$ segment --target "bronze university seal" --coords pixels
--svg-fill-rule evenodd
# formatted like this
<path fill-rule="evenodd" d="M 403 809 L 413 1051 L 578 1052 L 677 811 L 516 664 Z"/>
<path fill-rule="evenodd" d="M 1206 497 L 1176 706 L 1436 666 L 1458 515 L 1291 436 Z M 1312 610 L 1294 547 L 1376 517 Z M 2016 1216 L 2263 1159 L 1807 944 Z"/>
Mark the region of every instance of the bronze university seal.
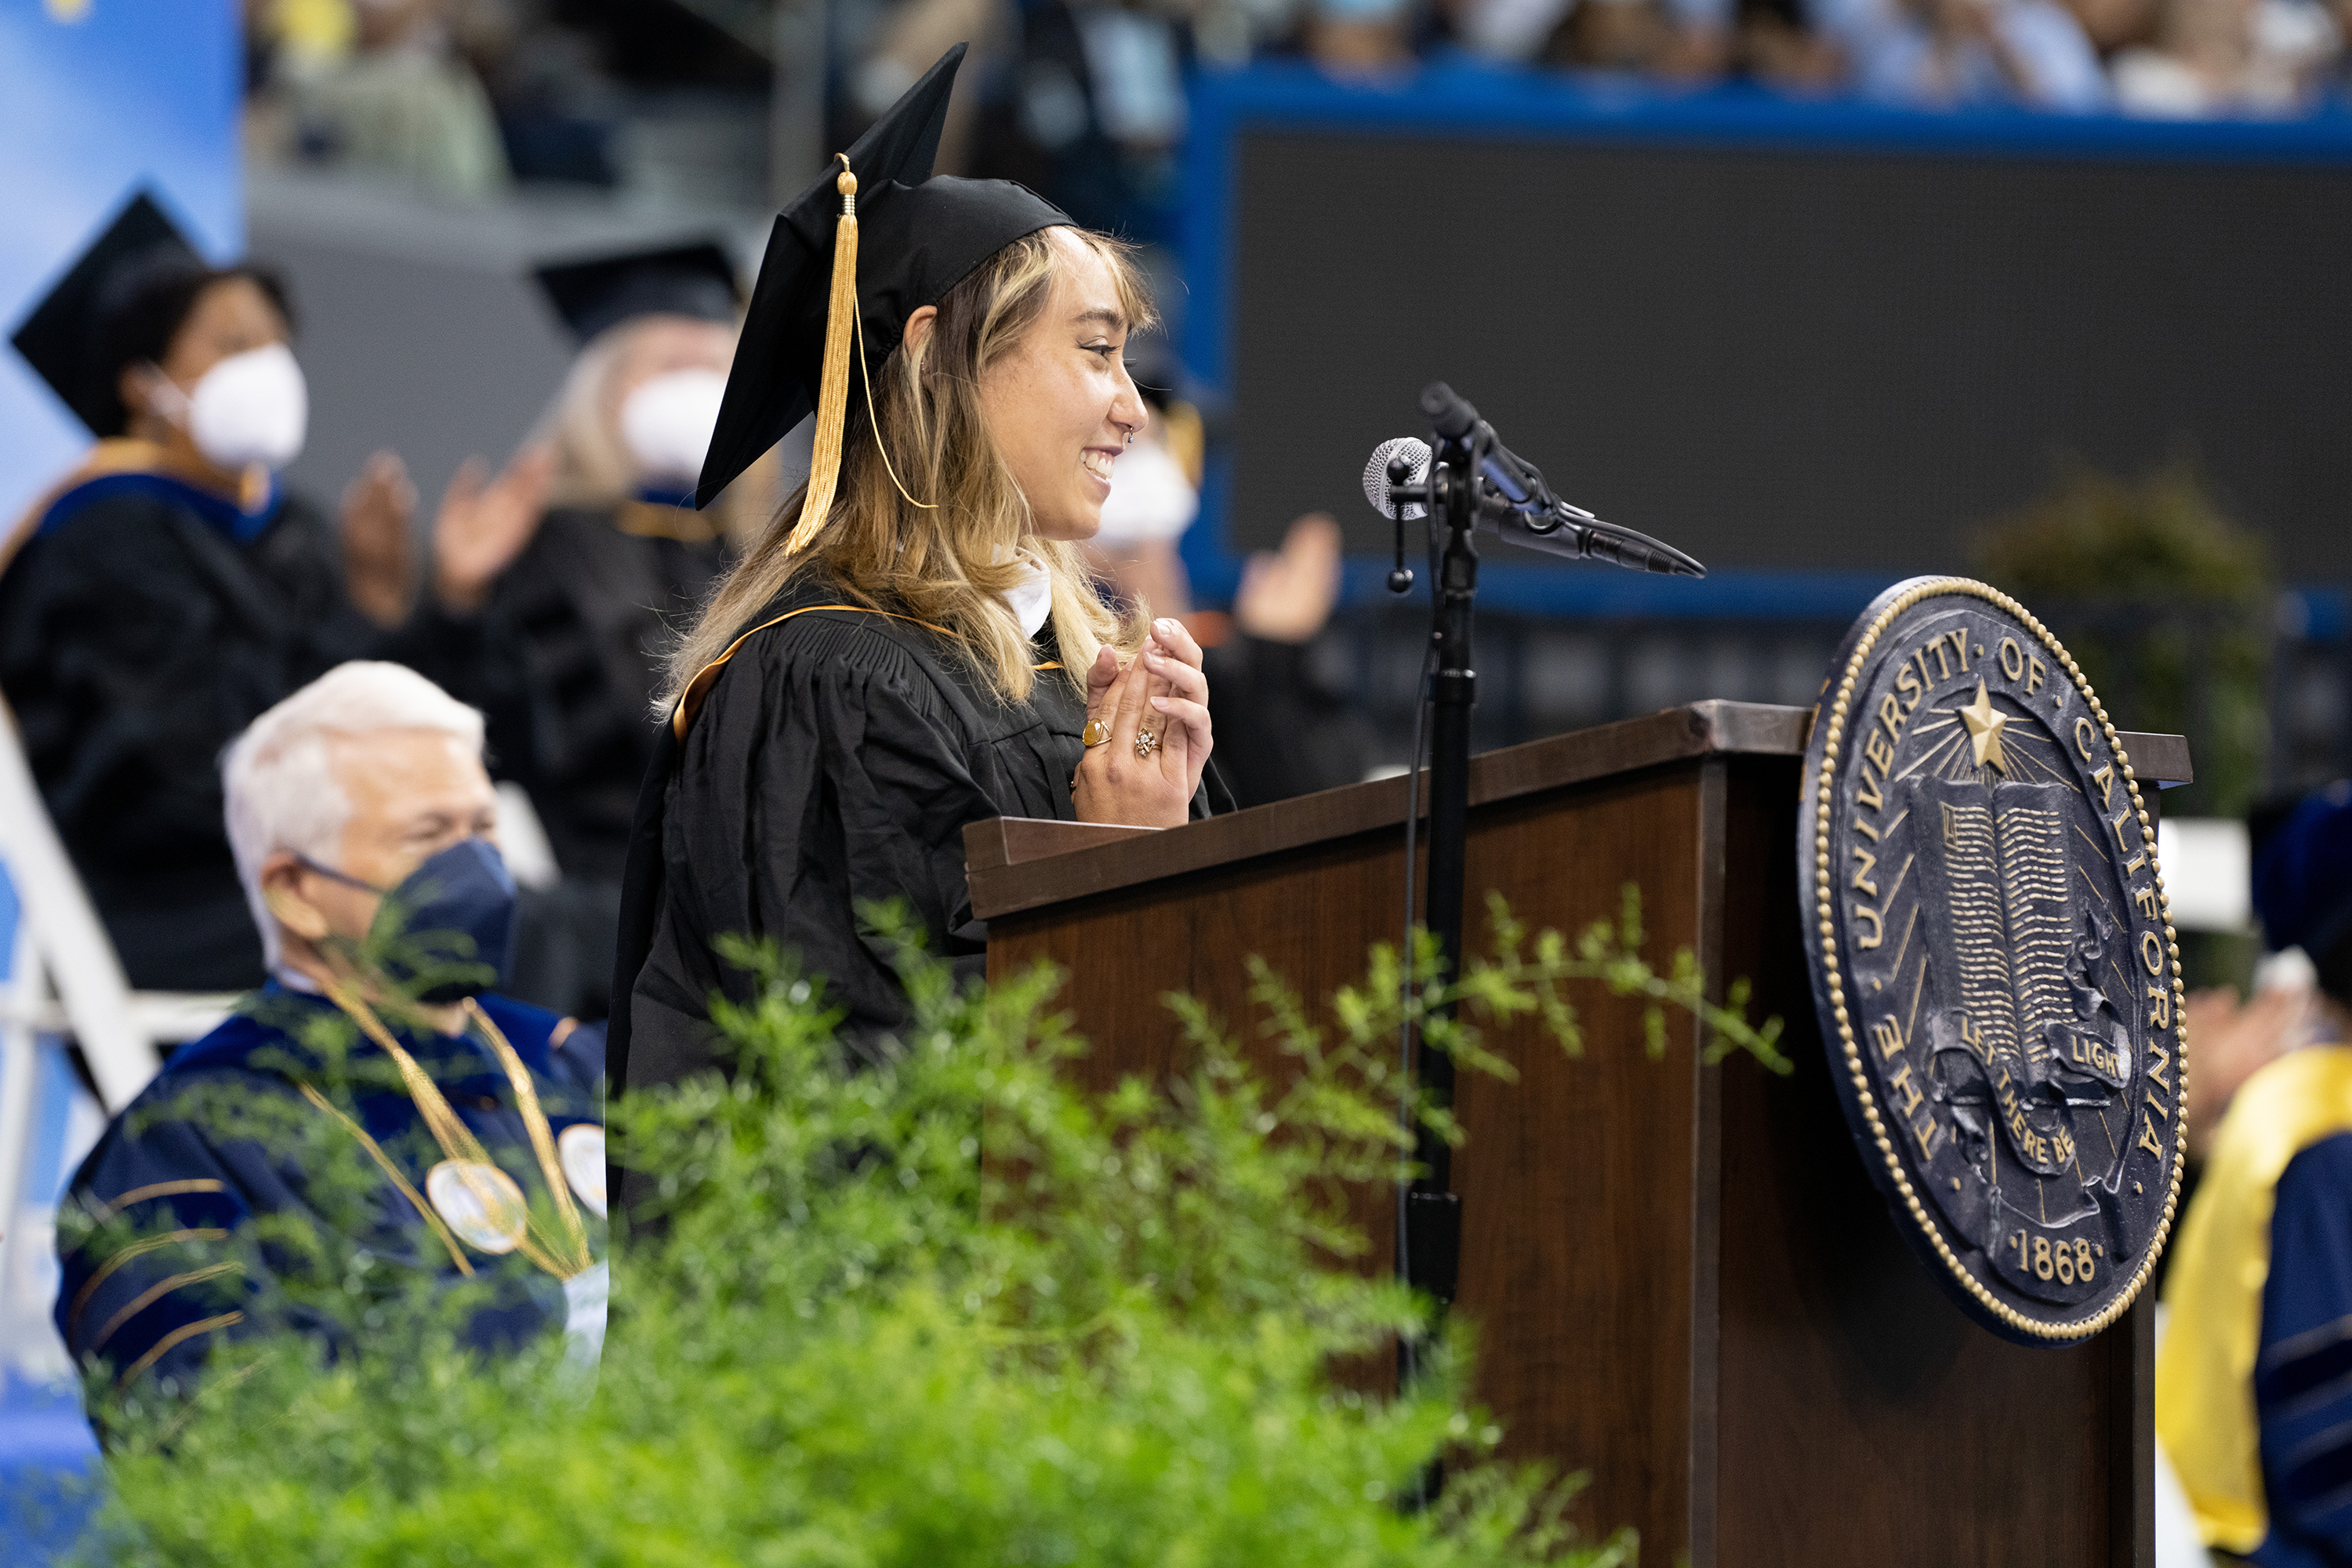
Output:
<path fill-rule="evenodd" d="M 1829 1066 L 1863 1159 L 1926 1265 L 1962 1306 L 1996 1332 L 2024 1342 L 2069 1343 L 2103 1330 L 2128 1307 L 2161 1250 L 2177 1202 L 2182 1124 L 2182 984 L 2149 813 L 2116 729 L 2073 660 L 2042 625 L 2006 595 L 1966 578 L 1918 578 L 1895 585 L 1864 612 L 1832 663 L 1807 750 L 1798 833 L 1801 915 Z"/>

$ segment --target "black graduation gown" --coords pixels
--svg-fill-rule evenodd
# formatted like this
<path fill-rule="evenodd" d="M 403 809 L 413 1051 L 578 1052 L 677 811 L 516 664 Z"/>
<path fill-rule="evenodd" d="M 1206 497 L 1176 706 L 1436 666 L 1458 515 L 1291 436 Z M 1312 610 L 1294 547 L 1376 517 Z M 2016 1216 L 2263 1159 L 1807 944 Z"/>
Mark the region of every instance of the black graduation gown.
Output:
<path fill-rule="evenodd" d="M 214 513 L 232 510 L 168 476 L 113 475 L 62 496 L 0 576 L 0 688 L 16 715 L 31 767 L 49 811 L 134 986 L 163 990 L 242 991 L 264 979 L 259 942 L 224 832 L 220 752 L 259 713 L 335 665 L 352 658 L 387 658 L 416 668 L 461 700 L 495 713 L 523 700 L 522 652 L 486 619 L 455 620 L 426 601 L 404 626 L 385 632 L 359 613 L 346 595 L 335 521 L 299 498 L 287 498 L 245 538 Z"/>
<path fill-rule="evenodd" d="M 492 733 L 492 752 L 528 789 L 564 877 L 616 886 L 625 861 L 637 791 L 653 757 L 657 723 L 651 708 L 674 629 L 688 621 L 730 559 L 725 545 L 698 514 L 673 507 L 635 501 L 616 509 L 557 508 L 547 512 L 532 540 L 500 581 L 493 606 L 528 647 L 531 679 L 529 734 Z"/>
<path fill-rule="evenodd" d="M 1310 644 L 1294 645 L 1236 634 L 1205 652 L 1204 669 L 1216 698 L 1219 767 L 1241 806 L 1254 806 L 1360 782 L 1378 758 L 1378 735 L 1341 695 L 1327 689 L 1315 677 Z"/>
<path fill-rule="evenodd" d="M 707 1001 L 715 993 L 747 1001 L 751 981 L 713 952 L 716 936 L 745 932 L 797 952 L 807 972 L 824 976 L 829 1001 L 845 1010 L 843 1037 L 856 1046 L 903 1024 L 906 1002 L 885 946 L 855 910 L 861 900 L 904 900 L 936 952 L 966 974 L 984 972 L 986 924 L 971 913 L 962 841 L 966 824 L 1001 816 L 1074 819 L 1070 784 L 1083 752 L 1084 699 L 1063 674 L 1041 674 L 1027 702 L 1006 703 L 937 635 L 911 622 L 856 611 L 814 610 L 750 637 L 716 680 L 682 742 L 666 733 L 640 800 L 625 895 L 609 1070 L 616 1089 L 670 1084 L 715 1065 Z M 839 591 L 820 580 L 796 583 L 745 624 L 754 627 L 798 607 L 843 602 Z M 1195 818 L 1211 813 L 1206 784 L 1191 807 Z M 1039 661 L 1056 657 L 1041 639 Z"/>

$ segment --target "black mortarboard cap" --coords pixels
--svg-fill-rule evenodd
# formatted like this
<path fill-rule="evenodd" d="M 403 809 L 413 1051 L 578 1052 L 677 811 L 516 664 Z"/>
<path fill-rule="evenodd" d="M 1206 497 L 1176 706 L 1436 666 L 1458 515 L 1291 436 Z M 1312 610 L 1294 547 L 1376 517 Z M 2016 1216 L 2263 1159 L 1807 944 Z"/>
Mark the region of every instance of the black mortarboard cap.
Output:
<path fill-rule="evenodd" d="M 908 317 L 941 299 L 991 257 L 1032 233 L 1072 220 L 1024 186 L 1008 182 L 930 176 L 956 72 L 968 47 L 960 43 L 949 51 L 852 145 L 845 157 L 856 180 L 856 300 L 866 356 L 866 379 L 899 345 Z M 697 490 L 697 505 L 705 505 L 820 404 L 837 229 L 844 207 L 835 165 L 779 215 L 772 231 L 734 359 L 717 426 Z M 818 431 L 818 452 L 825 452 L 825 431 Z"/>
<path fill-rule="evenodd" d="M 548 300 L 583 345 L 611 327 L 640 315 L 670 314 L 713 321 L 732 322 L 740 301 L 736 268 L 725 249 L 714 240 L 541 265 L 534 274 Z"/>
<path fill-rule="evenodd" d="M 151 195 L 143 190 L 132 197 L 12 334 L 14 347 L 71 409 L 96 431 L 114 423 L 112 382 L 121 366 L 98 364 L 110 321 L 150 284 L 172 273 L 204 270 L 204 259 Z"/>

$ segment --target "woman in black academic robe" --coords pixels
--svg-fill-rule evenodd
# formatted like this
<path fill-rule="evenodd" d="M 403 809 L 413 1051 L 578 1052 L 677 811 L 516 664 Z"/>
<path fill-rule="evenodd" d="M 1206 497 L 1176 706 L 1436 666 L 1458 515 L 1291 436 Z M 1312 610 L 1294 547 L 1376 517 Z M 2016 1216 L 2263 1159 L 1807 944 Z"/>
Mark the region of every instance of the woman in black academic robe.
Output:
<path fill-rule="evenodd" d="M 690 493 L 711 435 L 736 335 L 737 293 L 725 253 L 707 244 L 541 268 L 541 280 L 583 344 L 540 433 L 556 458 L 550 505 L 534 537 L 498 584 L 493 614 L 529 650 L 530 703 L 493 716 L 488 742 L 504 769 L 528 791 L 561 878 L 527 894 L 513 986 L 527 999 L 587 1019 L 607 1016 L 621 885 L 638 787 L 652 762 L 659 721 L 656 707 L 670 651 L 736 555 L 730 537 L 748 531 L 729 514 L 773 508 L 771 464 L 761 464 L 709 512 L 692 510 Z"/>
<path fill-rule="evenodd" d="M 642 796 L 624 919 L 611 1068 L 616 1087 L 667 1084 L 715 1065 L 709 998 L 749 996 L 751 981 L 713 952 L 715 938 L 740 932 L 792 949 L 845 1013 L 844 1037 L 861 1046 L 903 1025 L 907 1004 L 867 906 L 899 900 L 932 946 L 970 973 L 982 968 L 986 931 L 972 913 L 963 864 L 963 826 L 1001 815 L 1172 826 L 1210 809 L 1202 780 L 1213 739 L 1199 648 L 1172 619 L 1129 626 L 1107 606 L 1077 549 L 1097 526 L 1114 461 L 1149 417 L 1121 360 L 1126 334 L 1148 322 L 1150 305 L 1125 254 L 1018 185 L 926 176 L 959 47 L 844 157 L 856 183 L 858 322 L 826 306 L 842 197 L 828 178 L 782 217 L 756 289 L 701 487 L 706 499 L 816 404 L 815 457 L 809 485 L 731 574 L 671 666 L 676 702 L 667 741 Z M 823 345 L 863 334 L 842 378 L 824 377 Z"/>
<path fill-rule="evenodd" d="M 251 989 L 264 979 L 261 952 L 226 840 L 217 761 L 224 747 L 266 708 L 340 662 L 362 657 L 402 661 L 493 714 L 522 699 L 521 650 L 481 615 L 492 581 L 529 537 L 545 489 L 546 460 L 528 453 L 487 488 L 471 465 L 452 484 L 434 528 L 431 591 L 417 604 L 408 529 L 415 497 L 395 457 L 380 453 L 345 494 L 340 520 L 281 488 L 277 474 L 301 447 L 308 399 L 290 352 L 291 313 L 277 276 L 253 265 L 210 268 L 143 196 L 133 201 L 16 334 L 16 346 L 100 438 L 84 461 L 0 538 L 0 682 L 47 809 L 134 987 L 203 992 Z"/>

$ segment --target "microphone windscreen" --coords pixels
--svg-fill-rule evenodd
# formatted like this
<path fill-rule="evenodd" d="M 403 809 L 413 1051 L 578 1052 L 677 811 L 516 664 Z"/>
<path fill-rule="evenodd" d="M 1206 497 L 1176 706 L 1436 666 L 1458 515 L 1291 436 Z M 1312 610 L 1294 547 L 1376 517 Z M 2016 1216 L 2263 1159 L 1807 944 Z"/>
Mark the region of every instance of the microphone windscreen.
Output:
<path fill-rule="evenodd" d="M 1364 471 L 1363 487 L 1368 500 L 1382 517 L 1391 517 L 1388 468 L 1391 459 L 1402 454 L 1412 465 L 1407 482 L 1418 486 L 1427 480 L 1431 454 L 1429 446 L 1417 438 L 1408 437 L 1389 439 L 1374 449 Z M 1406 502 L 1402 515 L 1407 521 L 1426 517 L 1426 508 L 1419 502 Z"/>

